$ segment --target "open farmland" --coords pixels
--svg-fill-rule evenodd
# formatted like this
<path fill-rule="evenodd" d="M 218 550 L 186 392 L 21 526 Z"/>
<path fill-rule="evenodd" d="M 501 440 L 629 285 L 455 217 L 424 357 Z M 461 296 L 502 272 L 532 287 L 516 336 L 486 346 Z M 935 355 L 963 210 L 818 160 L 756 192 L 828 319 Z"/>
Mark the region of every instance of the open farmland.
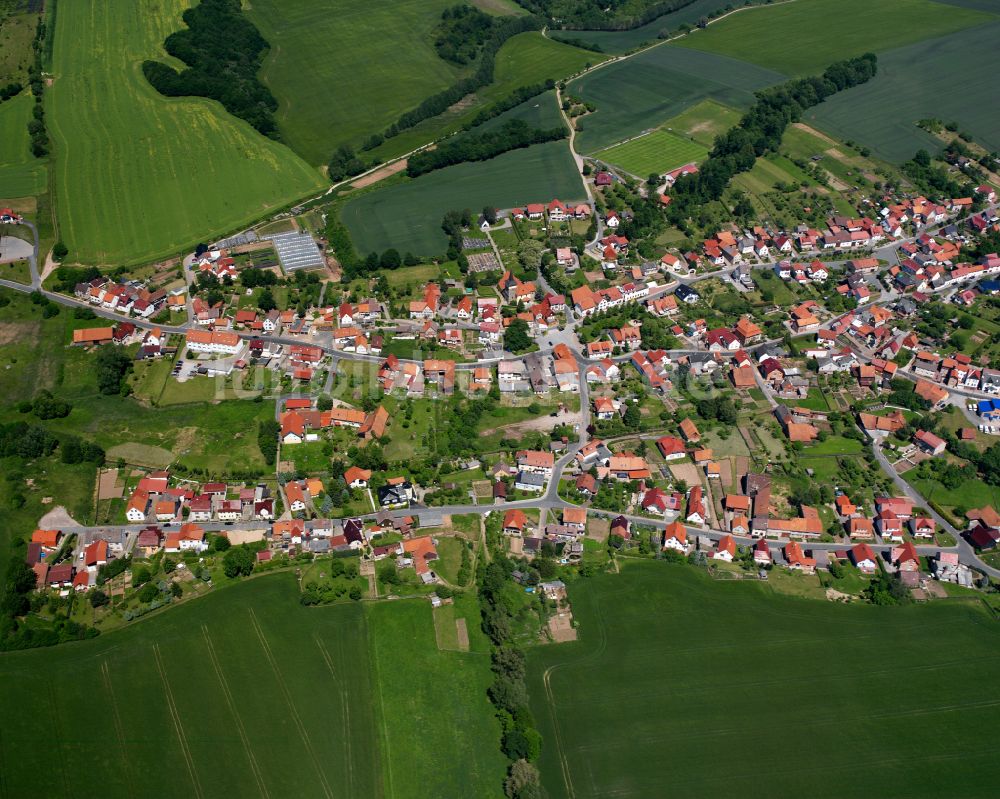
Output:
<path fill-rule="evenodd" d="M 162 43 L 167 35 L 181 26 L 180 13 L 190 4 L 184 0 L 110 0 L 99 8 L 80 0 L 60 3 L 55 32 L 54 82 L 47 94 L 48 124 L 54 144 L 60 232 L 73 260 L 102 264 L 137 263 L 166 255 L 260 216 L 322 186 L 321 176 L 282 144 L 268 140 L 209 100 L 164 98 L 149 86 L 141 72 L 142 59 L 163 56 Z"/>
<path fill-rule="evenodd" d="M 444 9 L 453 5 L 452 0 L 406 0 L 372 5 L 343 0 L 318 3 L 313 0 L 254 0 L 247 12 L 272 47 L 260 75 L 280 102 L 275 117 L 285 142 L 313 165 L 325 165 L 336 147 L 347 142 L 357 147 L 372 133 L 382 131 L 402 113 L 416 106 L 422 99 L 451 85 L 460 71 L 438 56 L 433 46 L 433 31 Z"/>
<path fill-rule="evenodd" d="M 678 41 L 676 46 L 724 54 L 791 75 L 818 74 L 832 62 L 870 52 L 879 52 L 990 21 L 991 16 L 982 12 L 946 5 L 928 0 L 796 0 L 748 13 L 736 14 Z"/>
<path fill-rule="evenodd" d="M 358 252 L 383 251 L 390 247 L 423 255 L 441 253 L 446 245 L 446 238 L 439 224 L 448 210 L 467 208 L 477 211 L 487 204 L 502 208 L 557 198 L 566 201 L 585 199 L 585 191 L 566 141 L 555 141 L 509 152 L 487 161 L 465 163 L 438 170 L 410 181 L 372 192 L 349 202 L 343 207 L 342 218 L 349 230 Z"/>
<path fill-rule="evenodd" d="M 371 153 L 385 159 L 398 155 L 425 144 L 455 130 L 472 120 L 481 110 L 508 96 L 519 87 L 543 82 L 548 79 L 558 80 L 580 72 L 589 65 L 606 61 L 607 56 L 567 45 L 542 36 L 540 32 L 526 32 L 513 37 L 506 42 L 496 56 L 494 82 L 454 106 L 443 114 L 425 121 L 393 138 Z"/>
<path fill-rule="evenodd" d="M 35 158 L 30 151 L 30 138 L 26 127 L 32 117 L 33 99 L 29 91 L 0 104 L 0 183 L 0 200 L 37 195 L 45 190 L 47 171 L 45 161 Z"/>
<path fill-rule="evenodd" d="M 583 152 L 591 153 L 658 125 L 705 99 L 712 99 L 728 106 L 745 109 L 753 100 L 753 91 L 785 80 L 781 74 L 724 56 L 663 46 L 650 49 L 634 57 L 602 67 L 570 83 L 567 92 L 596 104 L 598 110 L 581 118 L 577 146 Z"/>
<path fill-rule="evenodd" d="M 0 660 L 0 705 L 4 718 L 4 789 L 8 795 L 28 796 L 75 795 L 136 796 L 154 784 L 159 797 L 254 796 L 380 796 L 380 761 L 372 755 L 376 728 L 372 676 L 366 663 L 367 631 L 363 609 L 357 605 L 316 609 L 301 607 L 292 575 L 281 575 L 230 588 L 99 639 L 57 649 L 12 654 Z M 53 752 L 59 752 L 59 766 L 51 768 Z"/>
<path fill-rule="evenodd" d="M 233 586 L 91 641 L 50 649 L 7 654 L 0 661 L 0 710 L 4 718 L 4 767 L 0 783 L 5 795 L 26 797 L 63 795 L 129 797 L 143 794 L 151 784 L 162 797 L 299 796 L 403 799 L 426 796 L 487 796 L 498 793 L 506 763 L 497 745 L 500 734 L 484 692 L 491 678 L 487 659 L 478 653 L 439 652 L 428 602 L 302 607 L 293 575 L 284 573 Z"/>
<path fill-rule="evenodd" d="M 529 693 L 545 744 L 539 766 L 551 797 L 658 796 L 666 784 L 676 796 L 863 797 L 878 795 L 990 797 L 1000 776 L 1000 763 L 980 731 L 1000 722 L 1000 706 L 991 692 L 981 690 L 1000 676 L 1000 650 L 994 622 L 977 603 L 882 608 L 865 605 L 841 605 L 777 595 L 765 584 L 713 581 L 694 568 L 656 563 L 629 564 L 621 576 L 605 574 L 571 585 L 570 594 L 581 640 L 529 651 Z M 781 761 L 774 769 L 761 765 L 767 757 Z"/>
<path fill-rule="evenodd" d="M 699 162 L 707 156 L 707 149 L 700 144 L 668 131 L 660 129 L 594 153 L 595 157 L 613 165 L 618 166 L 635 176 L 644 178 L 653 173 L 663 173 L 690 162 Z"/>
<path fill-rule="evenodd" d="M 867 84 L 852 88 L 830 98 L 806 113 L 806 120 L 842 139 L 851 139 L 870 148 L 882 158 L 898 163 L 908 159 L 921 147 L 934 151 L 941 146 L 940 141 L 915 125 L 922 118 L 938 118 L 944 122 L 957 121 L 961 130 L 969 132 L 988 150 L 1000 150 L 1000 126 L 997 115 L 1000 104 L 1000 87 L 996 79 L 1000 66 L 1000 26 L 999 22 L 966 30 L 880 54 L 878 75 Z M 921 80 L 913 80 L 914 70 L 920 70 Z"/>
<path fill-rule="evenodd" d="M 728 3 L 723 0 L 695 0 L 691 3 L 677 10 L 661 16 L 642 26 L 628 30 L 617 31 L 579 30 L 553 31 L 551 35 L 556 38 L 575 39 L 599 46 L 605 53 L 622 53 L 644 44 L 656 41 L 662 31 L 676 32 L 683 25 L 694 25 L 702 17 L 713 13 L 725 7 Z"/>
<path fill-rule="evenodd" d="M 477 128 L 477 132 L 494 129 L 513 119 L 519 119 L 524 121 L 534 128 L 548 129 L 561 126 L 566 127 L 558 106 L 554 90 L 540 94 L 485 122 Z"/>

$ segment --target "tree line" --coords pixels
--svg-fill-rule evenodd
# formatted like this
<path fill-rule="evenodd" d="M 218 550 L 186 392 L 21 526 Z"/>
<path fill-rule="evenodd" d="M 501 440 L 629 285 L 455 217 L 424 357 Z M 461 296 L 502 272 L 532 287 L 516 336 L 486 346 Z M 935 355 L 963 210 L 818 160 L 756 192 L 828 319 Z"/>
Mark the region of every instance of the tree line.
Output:
<path fill-rule="evenodd" d="M 254 25 L 242 15 L 240 0 L 203 0 L 200 4 L 185 11 L 182 17 L 187 29 L 171 33 L 164 42 L 166 52 L 189 66 L 181 72 L 159 61 L 147 60 L 142 64 L 143 73 L 154 88 L 165 96 L 199 96 L 217 100 L 233 115 L 247 122 L 264 135 L 277 139 L 278 133 L 272 114 L 277 108 L 277 101 L 268 88 L 256 77 L 269 45 Z"/>
<path fill-rule="evenodd" d="M 659 17 L 690 5 L 695 0 L 663 0 L 653 3 L 637 13 L 619 16 L 619 11 L 626 7 L 634 8 L 635 4 L 632 0 L 542 0 L 517 0 L 518 4 L 534 14 L 540 15 L 553 22 L 558 21 L 558 26 L 564 29 L 620 31 L 630 30 L 645 25 Z"/>
<path fill-rule="evenodd" d="M 510 119 L 495 129 L 476 133 L 468 133 L 450 138 L 434 149 L 419 152 L 408 158 L 407 175 L 412 178 L 452 165 L 470 161 L 481 161 L 491 159 L 503 153 L 541 143 L 565 138 L 567 134 L 564 125 L 548 129 L 532 128 L 524 119 Z"/>
<path fill-rule="evenodd" d="M 828 67 L 822 75 L 793 80 L 756 93 L 756 101 L 737 125 L 718 137 L 708 159 L 700 167 L 698 172 L 680 177 L 671 190 L 672 201 L 667 216 L 676 224 L 680 224 L 702 205 L 720 199 L 733 176 L 751 170 L 758 157 L 777 150 L 787 126 L 800 119 L 804 111 L 840 91 L 866 82 L 876 75 L 877 57 L 868 52 L 860 57 L 836 62 Z"/>

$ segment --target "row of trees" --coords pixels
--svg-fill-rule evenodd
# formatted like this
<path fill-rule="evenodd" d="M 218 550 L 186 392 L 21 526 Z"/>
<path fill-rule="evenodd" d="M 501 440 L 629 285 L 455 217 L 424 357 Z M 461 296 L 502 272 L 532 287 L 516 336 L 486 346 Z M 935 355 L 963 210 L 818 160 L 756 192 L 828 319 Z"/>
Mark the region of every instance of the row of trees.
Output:
<path fill-rule="evenodd" d="M 432 171 L 463 162 L 488 160 L 506 152 L 540 143 L 562 139 L 568 135 L 564 126 L 547 129 L 532 128 L 524 119 L 511 119 L 494 129 L 476 133 L 469 133 L 448 139 L 436 148 L 419 152 L 408 158 L 407 173 L 410 177 L 417 177 Z"/>
<path fill-rule="evenodd" d="M 708 159 L 701 166 L 699 172 L 681 177 L 673 187 L 671 194 L 673 200 L 667 214 L 676 225 L 693 215 L 701 205 L 720 199 L 733 176 L 751 169 L 758 157 L 777 150 L 787 125 L 801 118 L 803 112 L 839 91 L 869 81 L 877 72 L 877 57 L 869 52 L 859 57 L 837 62 L 828 67 L 822 75 L 793 80 L 757 93 L 755 102 L 737 125 L 718 137 Z"/>
<path fill-rule="evenodd" d="M 49 139 L 46 127 L 43 100 L 45 85 L 42 68 L 47 30 L 43 16 L 38 21 L 34 40 L 32 45 L 34 57 L 33 62 L 29 70 L 29 78 L 31 89 L 35 102 L 32 112 L 32 118 L 28 123 L 27 127 L 31 141 L 31 150 L 34 156 L 38 158 L 45 157 L 49 151 Z M 20 84 L 10 84 L 5 88 L 5 92 L 12 89 Z"/>
<path fill-rule="evenodd" d="M 514 610 L 505 594 L 505 588 L 515 566 L 507 557 L 499 556 L 484 568 L 481 576 L 479 594 L 483 630 L 492 642 L 491 665 L 494 679 L 487 692 L 501 723 L 502 733 L 501 748 L 510 761 L 508 776 L 504 786 L 506 796 L 512 799 L 532 799 L 542 796 L 538 772 L 532 764 L 539 756 L 541 745 L 541 738 L 528 705 L 528 696 L 525 680 L 526 669 L 524 653 L 515 643 L 513 630 Z"/>
<path fill-rule="evenodd" d="M 188 68 L 180 72 L 162 62 L 150 60 L 142 62 L 143 73 L 154 88 L 165 96 L 201 96 L 219 101 L 229 113 L 246 121 L 263 134 L 276 139 L 278 134 L 272 113 L 277 109 L 277 101 L 266 86 L 258 80 L 257 75 L 269 45 L 254 25 L 242 14 L 240 0 L 203 0 L 198 5 L 185 11 L 182 18 L 188 29 L 169 34 L 164 44 L 166 52 L 186 64 Z"/>

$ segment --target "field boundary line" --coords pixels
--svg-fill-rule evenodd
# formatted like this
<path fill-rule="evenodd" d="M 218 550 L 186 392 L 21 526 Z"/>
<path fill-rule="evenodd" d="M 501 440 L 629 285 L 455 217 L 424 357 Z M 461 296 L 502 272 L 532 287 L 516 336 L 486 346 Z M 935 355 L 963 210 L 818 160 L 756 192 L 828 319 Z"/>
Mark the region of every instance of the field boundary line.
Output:
<path fill-rule="evenodd" d="M 256 760 L 253 756 L 249 741 L 244 725 L 235 705 L 228 683 L 220 666 L 214 646 L 205 624 L 201 627 L 210 659 L 219 681 L 224 697 L 236 724 L 237 730 L 259 789 L 262 796 L 266 797 L 270 796 Z"/>
<path fill-rule="evenodd" d="M 115 730 L 121 752 L 121 757 L 130 794 L 135 795 L 136 793 L 133 786 L 131 770 L 128 759 L 127 748 L 125 744 L 124 731 L 115 694 L 107 660 L 105 658 L 101 665 L 102 678 L 110 700 Z"/>
<path fill-rule="evenodd" d="M 181 721 L 179 713 L 175 704 L 162 661 L 158 644 L 154 643 L 153 648 L 154 659 L 164 688 L 169 710 L 187 767 L 197 796 L 202 798 L 203 792 L 197 774 Z"/>
<path fill-rule="evenodd" d="M 252 606 L 249 611 L 252 626 L 260 642 L 265 656 L 271 668 L 281 693 L 289 710 L 290 714 L 319 778 L 324 793 L 329 799 L 333 799 L 333 794 L 314 750 L 308 733 L 293 703 L 277 662 L 260 626 Z"/>

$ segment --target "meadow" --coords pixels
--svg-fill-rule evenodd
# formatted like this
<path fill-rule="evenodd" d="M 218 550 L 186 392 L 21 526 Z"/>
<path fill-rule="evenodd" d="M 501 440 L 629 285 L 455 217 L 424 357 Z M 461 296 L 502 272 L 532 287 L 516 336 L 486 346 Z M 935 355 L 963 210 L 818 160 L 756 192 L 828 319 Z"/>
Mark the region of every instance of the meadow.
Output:
<path fill-rule="evenodd" d="M 945 5 L 929 0 L 796 0 L 792 3 L 776 4 L 769 8 L 734 15 L 679 40 L 675 46 L 723 54 L 790 75 L 820 74 L 830 63 L 870 52 L 880 52 L 991 21 L 992 15 L 969 9 Z"/>
<path fill-rule="evenodd" d="M 275 117 L 284 141 L 310 164 L 325 165 L 338 145 L 349 143 L 358 148 L 370 134 L 382 131 L 402 113 L 417 105 L 422 99 L 447 87 L 456 79 L 460 69 L 439 58 L 433 46 L 433 31 L 444 9 L 454 4 L 449 0 L 411 0 L 371 5 L 342 0 L 319 3 L 309 0 L 253 0 L 246 12 L 272 47 L 260 74 L 280 103 Z"/>
<path fill-rule="evenodd" d="M 868 147 L 881 158 L 898 163 L 909 160 L 919 147 L 934 151 L 941 147 L 940 140 L 916 126 L 918 119 L 930 118 L 957 122 L 961 130 L 969 132 L 988 150 L 1000 150 L 1000 127 L 997 123 L 996 109 L 1000 103 L 1000 96 L 994 76 L 1000 68 L 1000 26 L 999 22 L 969 29 L 880 54 L 878 75 L 868 83 L 835 95 L 806 113 L 805 120 L 842 139 L 851 139 Z M 923 73 L 920 81 L 911 79 L 915 68 Z"/>
<path fill-rule="evenodd" d="M 580 118 L 577 148 L 583 152 L 592 153 L 664 122 L 707 98 L 737 109 L 747 108 L 753 100 L 754 91 L 782 81 L 783 75 L 725 56 L 664 46 L 651 49 L 626 60 L 609 64 L 569 83 L 568 93 L 596 104 L 597 111 Z"/>
<path fill-rule="evenodd" d="M 547 202 L 556 197 L 566 202 L 585 199 L 581 178 L 565 141 L 555 141 L 509 152 L 488 161 L 464 163 L 436 171 L 415 179 L 372 192 L 347 202 L 341 216 L 359 253 L 380 252 L 391 247 L 421 255 L 431 255 L 442 252 L 446 245 L 446 238 L 439 224 L 448 210 L 469 208 L 478 213 L 486 204 L 507 208 L 531 202 Z"/>
<path fill-rule="evenodd" d="M 55 30 L 54 81 L 47 93 L 48 126 L 54 145 L 60 232 L 73 260 L 98 264 L 140 263 L 178 252 L 212 236 L 238 227 L 323 186 L 322 176 L 282 144 L 266 139 L 211 101 L 191 98 L 166 99 L 149 86 L 140 69 L 144 58 L 166 58 L 161 47 L 166 36 L 181 26 L 180 14 L 190 4 L 184 0 L 151 1 L 109 0 L 98 13 L 91 3 L 73 0 L 60 4 Z"/>
<path fill-rule="evenodd" d="M 664 123 L 663 127 L 669 130 L 677 131 L 710 149 L 714 144 L 715 138 L 737 124 L 741 117 L 740 112 L 710 100 L 704 100 L 687 109 Z"/>
<path fill-rule="evenodd" d="M 663 173 L 690 162 L 699 162 L 707 156 L 708 152 L 704 146 L 674 133 L 661 129 L 657 129 L 641 136 L 596 152 L 594 156 L 608 163 L 619 167 L 637 177 L 644 178 L 653 173 Z"/>
<path fill-rule="evenodd" d="M 366 618 L 371 633 L 370 660 L 377 693 L 375 699 L 379 723 L 379 740 L 384 768 L 385 796 L 399 799 L 466 796 L 487 797 L 500 795 L 507 760 L 499 750 L 500 728 L 485 693 L 491 681 L 487 640 L 479 628 L 478 605 L 463 598 L 463 610 L 470 639 L 470 652 L 440 651 L 436 642 L 431 607 L 426 600 L 415 600 L 365 604 Z"/>
<path fill-rule="evenodd" d="M 341 605 L 309 608 L 301 606 L 294 576 L 286 572 L 232 585 L 91 641 L 51 649 L 12 653 L 0 659 L 0 710 L 4 717 L 4 766 L 0 784 L 6 796 L 90 795 L 133 797 L 155 785 L 158 797 L 275 796 L 363 797 L 484 796 L 498 795 L 506 762 L 498 749 L 499 729 L 484 693 L 491 674 L 483 651 L 442 652 L 437 649 L 430 605 L 425 601 Z"/>
<path fill-rule="evenodd" d="M 1000 675 L 996 622 L 975 602 L 952 601 L 896 608 L 849 605 L 778 595 L 768 584 L 714 581 L 692 567 L 633 561 L 618 575 L 605 574 L 572 584 L 569 594 L 580 635 L 578 642 L 535 648 L 529 652 L 529 693 L 544 741 L 540 767 L 550 797 L 658 796 L 665 785 L 683 796 L 868 797 L 875 795 L 930 797 L 945 795 L 991 797 L 1000 767 L 981 731 L 1000 721 L 1000 706 L 984 687 Z"/>
<path fill-rule="evenodd" d="M 45 191 L 47 173 L 45 161 L 34 157 L 30 150 L 30 138 L 27 131 L 27 124 L 32 119 L 33 99 L 29 91 L 0 104 L 0 142 L 4 143 L 0 151 L 0 199 L 10 199 L 33 196 Z"/>

